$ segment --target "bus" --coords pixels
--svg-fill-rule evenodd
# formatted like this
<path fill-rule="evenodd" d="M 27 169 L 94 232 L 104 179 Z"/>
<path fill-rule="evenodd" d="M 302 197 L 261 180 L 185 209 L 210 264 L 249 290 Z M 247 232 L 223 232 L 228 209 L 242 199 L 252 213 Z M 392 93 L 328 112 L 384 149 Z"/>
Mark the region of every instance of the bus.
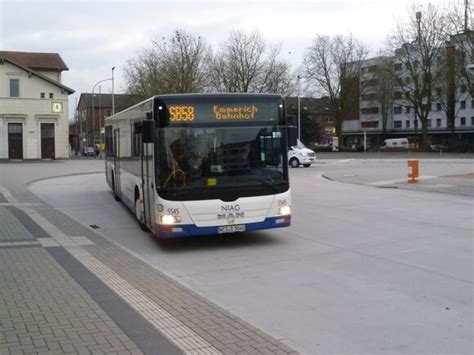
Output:
<path fill-rule="evenodd" d="M 155 96 L 109 117 L 105 121 L 106 167 L 106 180 L 117 201 L 122 201 L 134 214 L 142 229 L 152 231 L 158 238 L 165 238 L 234 233 L 289 226 L 291 222 L 291 205 L 287 158 L 286 116 L 283 97 L 273 94 L 179 94 Z"/>

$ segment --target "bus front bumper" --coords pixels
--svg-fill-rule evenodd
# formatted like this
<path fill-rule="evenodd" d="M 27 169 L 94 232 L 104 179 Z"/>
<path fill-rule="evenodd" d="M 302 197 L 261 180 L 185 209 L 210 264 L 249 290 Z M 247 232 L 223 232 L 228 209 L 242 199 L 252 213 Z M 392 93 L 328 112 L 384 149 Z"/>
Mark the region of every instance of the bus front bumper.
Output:
<path fill-rule="evenodd" d="M 224 234 L 236 232 L 248 232 L 265 229 L 288 227 L 291 223 L 291 215 L 285 215 L 287 216 L 269 217 L 261 222 L 236 225 L 204 227 L 199 227 L 193 224 L 181 225 L 157 225 L 157 236 L 161 238 L 166 238 L 185 237 L 203 235 L 209 235 Z"/>

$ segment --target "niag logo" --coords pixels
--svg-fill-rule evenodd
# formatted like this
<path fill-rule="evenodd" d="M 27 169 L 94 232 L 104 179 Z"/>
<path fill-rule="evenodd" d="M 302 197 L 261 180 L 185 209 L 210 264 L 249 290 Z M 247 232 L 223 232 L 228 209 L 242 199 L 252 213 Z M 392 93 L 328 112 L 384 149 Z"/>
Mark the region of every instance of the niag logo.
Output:
<path fill-rule="evenodd" d="M 217 213 L 217 219 L 220 220 L 227 220 L 228 224 L 233 224 L 235 221 L 235 219 L 242 218 L 244 218 L 244 212 L 241 212 L 239 203 L 235 205 L 225 205 L 221 206 L 221 213 Z"/>

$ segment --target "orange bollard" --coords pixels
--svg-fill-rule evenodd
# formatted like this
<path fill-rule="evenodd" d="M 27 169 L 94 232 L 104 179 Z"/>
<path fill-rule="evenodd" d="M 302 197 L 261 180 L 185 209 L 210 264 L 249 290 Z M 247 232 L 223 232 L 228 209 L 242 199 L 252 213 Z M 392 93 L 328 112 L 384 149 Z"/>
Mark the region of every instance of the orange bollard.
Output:
<path fill-rule="evenodd" d="M 416 183 L 418 182 L 419 172 L 419 165 L 418 160 L 409 160 L 407 161 L 409 170 L 408 177 L 409 178 L 408 183 Z"/>

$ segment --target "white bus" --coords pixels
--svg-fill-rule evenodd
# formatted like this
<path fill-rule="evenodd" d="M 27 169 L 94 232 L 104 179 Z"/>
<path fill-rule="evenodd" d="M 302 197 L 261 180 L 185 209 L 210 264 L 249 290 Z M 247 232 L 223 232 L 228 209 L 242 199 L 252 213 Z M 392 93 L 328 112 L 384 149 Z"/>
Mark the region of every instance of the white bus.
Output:
<path fill-rule="evenodd" d="M 286 115 L 282 96 L 270 94 L 183 94 L 155 96 L 110 117 L 105 120 L 106 166 L 106 179 L 116 199 L 121 201 L 132 210 L 141 227 L 149 230 L 161 238 L 230 233 L 289 226 L 291 222 L 291 206 L 287 158 Z"/>

